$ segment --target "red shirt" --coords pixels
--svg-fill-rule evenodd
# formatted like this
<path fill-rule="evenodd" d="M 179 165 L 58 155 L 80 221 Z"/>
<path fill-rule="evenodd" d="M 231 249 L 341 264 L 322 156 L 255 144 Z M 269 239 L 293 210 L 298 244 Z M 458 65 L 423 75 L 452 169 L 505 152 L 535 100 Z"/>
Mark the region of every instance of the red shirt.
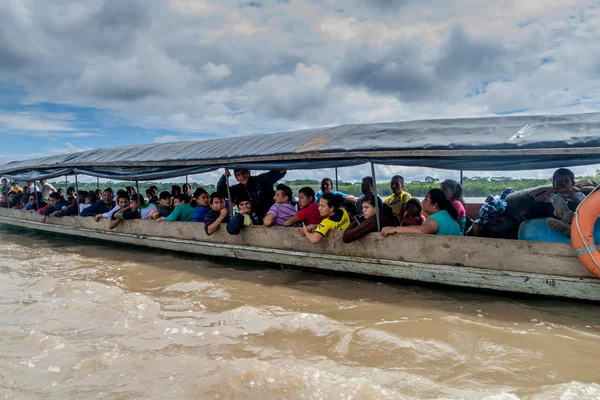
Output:
<path fill-rule="evenodd" d="M 319 212 L 318 207 L 318 203 L 311 203 L 310 205 L 302 209 L 295 214 L 303 222 L 307 225 L 318 224 L 323 220 Z"/>

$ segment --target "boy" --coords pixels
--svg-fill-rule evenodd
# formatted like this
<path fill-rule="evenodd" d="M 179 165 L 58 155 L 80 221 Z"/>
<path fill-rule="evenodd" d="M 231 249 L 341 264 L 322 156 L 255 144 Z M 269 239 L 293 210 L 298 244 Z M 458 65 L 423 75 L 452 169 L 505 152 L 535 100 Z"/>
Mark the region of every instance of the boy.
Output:
<path fill-rule="evenodd" d="M 398 175 L 394 175 L 391 179 L 390 187 L 393 193 L 385 199 L 385 204 L 387 204 L 392 208 L 393 212 L 401 218 L 404 214 L 406 210 L 408 201 L 413 197 L 408 193 L 403 191 L 404 187 L 404 178 Z"/>
<path fill-rule="evenodd" d="M 63 209 L 68 207 L 68 203 L 60 200 L 60 196 L 55 192 L 51 192 L 48 199 L 48 204 L 46 208 L 41 212 L 41 223 L 45 223 L 47 219 L 47 216 L 56 212 L 62 211 Z"/>
<path fill-rule="evenodd" d="M 290 227 L 300 223 L 303 223 L 309 227 L 309 230 L 317 226 L 323 219 L 319 212 L 319 204 L 315 200 L 315 193 L 313 189 L 309 187 L 304 187 L 299 190 L 298 197 L 298 201 L 299 211 L 282 225 L 288 227 Z"/>
<path fill-rule="evenodd" d="M 156 220 L 159 222 L 166 221 L 171 222 L 180 221 L 187 222 L 191 221 L 195 210 L 190 204 L 190 199 L 188 195 L 184 194 L 179 194 L 175 196 L 174 203 L 175 207 L 173 211 L 169 216 L 165 217 L 161 217 Z"/>
<path fill-rule="evenodd" d="M 211 210 L 205 217 L 204 222 L 205 226 L 205 230 L 208 235 L 212 235 L 219 227 L 221 223 L 229 223 L 228 214 L 228 210 L 223 206 L 225 205 L 224 196 L 217 192 L 213 192 L 210 197 L 210 204 Z"/>
<path fill-rule="evenodd" d="M 160 192 L 158 203 L 158 209 L 151 214 L 151 219 L 155 219 L 167 217 L 171 214 L 172 210 L 171 206 L 172 202 L 172 198 L 171 193 L 167 191 Z"/>
<path fill-rule="evenodd" d="M 234 215 L 228 223 L 227 226 L 227 233 L 234 235 L 238 235 L 243 227 L 253 225 L 261 225 L 264 223 L 257 214 L 252 211 L 252 204 L 248 196 L 242 196 L 235 199 L 236 207 L 234 207 Z"/>
<path fill-rule="evenodd" d="M 264 217 L 264 226 L 270 227 L 271 226 L 283 226 L 286 221 L 296 214 L 296 209 L 289 203 L 293 195 L 291 188 L 283 184 L 277 185 L 275 194 L 273 198 L 275 202 Z"/>
<path fill-rule="evenodd" d="M 129 206 L 116 212 L 112 217 L 112 219 L 109 224 L 109 228 L 112 229 L 116 228 L 119 224 L 121 220 L 142 219 L 150 219 L 150 214 L 157 209 L 154 204 L 148 203 L 146 205 L 144 198 L 140 195 L 138 204 L 138 196 L 134 195 L 129 198 Z"/>
<path fill-rule="evenodd" d="M 126 209 L 129 205 L 129 196 L 126 194 L 120 194 L 117 199 L 117 205 L 111 210 L 105 213 L 101 214 L 97 214 L 95 217 L 96 222 L 100 221 L 100 219 L 105 218 L 112 219 L 112 216 L 118 211 Z"/>

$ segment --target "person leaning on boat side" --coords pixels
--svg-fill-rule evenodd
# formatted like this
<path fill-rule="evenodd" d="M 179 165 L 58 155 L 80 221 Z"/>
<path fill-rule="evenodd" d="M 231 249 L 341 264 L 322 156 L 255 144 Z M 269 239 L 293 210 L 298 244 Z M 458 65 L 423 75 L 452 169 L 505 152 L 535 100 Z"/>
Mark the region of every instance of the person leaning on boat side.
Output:
<path fill-rule="evenodd" d="M 378 231 L 378 227 L 376 215 L 375 196 L 373 195 L 366 195 L 362 202 L 362 209 L 363 221 L 361 222 L 356 219 L 353 220 L 343 233 L 342 239 L 344 243 L 350 243 L 361 238 L 370 233 Z M 399 221 L 392 208 L 378 199 L 380 212 L 379 211 L 380 225 L 382 227 L 394 227 L 400 225 Z"/>
<path fill-rule="evenodd" d="M 350 225 L 350 219 L 346 210 L 342 207 L 341 207 L 344 201 L 343 197 L 332 193 L 326 193 L 319 199 L 319 209 L 320 215 L 324 218 L 321 222 L 312 233 L 305 224 L 302 223 L 301 234 L 306 237 L 308 241 L 314 244 L 319 243 L 330 230 L 344 230 Z"/>
<path fill-rule="evenodd" d="M 105 213 L 95 215 L 96 222 L 100 221 L 102 218 L 106 218 L 110 220 L 115 213 L 121 210 L 123 210 L 129 206 L 129 200 L 130 196 L 125 192 L 118 193 L 118 195 L 115 207 L 109 211 Z"/>
<path fill-rule="evenodd" d="M 196 202 L 196 206 L 192 218 L 192 222 L 204 222 L 204 218 L 210 211 L 210 196 L 206 190 L 202 188 L 197 188 L 194 193 L 194 197 Z"/>
<path fill-rule="evenodd" d="M 450 200 L 457 210 L 458 216 L 457 222 L 458 222 L 462 233 L 464 234 L 465 227 L 466 223 L 466 210 L 464 206 L 463 191 L 462 185 L 455 181 L 450 179 L 448 179 L 440 184 L 440 189 L 445 193 L 448 200 Z"/>
<path fill-rule="evenodd" d="M 157 210 L 151 214 L 151 219 L 157 220 L 155 219 L 167 217 L 171 214 L 172 210 L 172 197 L 170 192 L 166 191 L 162 191 L 159 196 L 159 201 Z"/>
<path fill-rule="evenodd" d="M 46 200 L 49 198 L 50 193 L 58 192 L 56 191 L 58 190 L 45 179 L 41 179 L 40 182 L 41 186 L 41 190 L 43 198 Z"/>
<path fill-rule="evenodd" d="M 48 205 L 44 210 L 41 215 L 41 222 L 44 223 L 47 221 L 47 216 L 55 213 L 59 212 L 68 207 L 68 203 L 62 199 L 60 197 L 57 192 L 52 192 L 54 193 L 50 193 L 48 200 Z"/>
<path fill-rule="evenodd" d="M 335 194 L 340 195 L 347 201 L 355 203 L 357 200 L 356 196 L 346 194 L 333 189 L 333 182 L 331 178 L 326 177 L 322 179 L 321 184 L 321 190 L 318 191 L 315 196 L 315 202 L 318 204 L 320 198 L 323 194 L 327 193 L 331 193 Z"/>
<path fill-rule="evenodd" d="M 246 226 L 257 225 L 263 225 L 262 219 L 255 213 L 251 210 L 252 204 L 248 196 L 244 196 L 233 199 L 236 205 L 233 210 L 234 211 L 234 215 L 227 224 L 227 232 L 230 234 L 235 235 L 239 234 L 242 228 Z"/>
<path fill-rule="evenodd" d="M 78 215 L 77 204 L 74 196 L 68 196 L 67 202 L 68 206 L 60 211 L 54 212 L 52 216 L 56 217 L 74 216 Z"/>
<path fill-rule="evenodd" d="M 229 223 L 228 211 L 225 207 L 225 203 L 224 199 L 227 198 L 221 194 L 217 192 L 213 192 L 210 197 L 210 204 L 211 210 L 205 217 L 204 222 L 205 226 L 205 230 L 208 235 L 212 235 L 219 227 L 221 223 Z"/>
<path fill-rule="evenodd" d="M 416 226 L 384 227 L 381 232 L 384 237 L 397 233 L 416 234 L 431 234 L 455 236 L 462 236 L 458 222 L 458 213 L 451 201 L 447 199 L 446 194 L 440 189 L 431 189 L 426 195 L 422 203 L 423 210 L 430 215 L 421 226 Z"/>
<path fill-rule="evenodd" d="M 86 208 L 81 211 L 80 216 L 85 217 L 94 217 L 98 214 L 103 214 L 110 211 L 115 207 L 115 203 L 113 200 L 114 195 L 111 189 L 107 188 L 102 193 L 102 198 L 98 201 Z"/>
<path fill-rule="evenodd" d="M 195 209 L 189 204 L 191 199 L 188 195 L 182 193 L 174 197 L 174 209 L 169 216 L 165 217 L 161 217 L 156 220 L 159 222 L 165 221 L 169 222 L 173 222 L 177 221 L 188 222 L 192 221 L 192 219 Z"/>
<path fill-rule="evenodd" d="M 319 212 L 319 206 L 318 202 L 315 202 L 315 191 L 310 187 L 304 187 L 298 190 L 298 203 L 299 211 L 285 222 L 284 222 L 283 226 L 288 227 L 303 223 L 307 225 L 310 231 L 323 220 Z"/>
<path fill-rule="evenodd" d="M 250 170 L 244 169 L 234 169 L 234 176 L 239 183 L 234 185 L 230 186 L 230 194 L 232 198 L 238 197 L 244 193 L 249 197 L 252 204 L 252 208 L 257 215 L 263 218 L 274 202 L 273 199 L 274 193 L 273 188 L 274 184 L 286 175 L 286 170 L 271 170 L 265 173 L 255 176 L 250 176 Z M 227 178 L 230 174 L 229 170 L 225 168 L 225 172 L 218 182 L 216 189 L 218 193 L 227 193 Z"/>
<path fill-rule="evenodd" d="M 406 210 L 407 204 L 412 197 L 409 193 L 404 191 L 404 179 L 401 175 L 396 175 L 391 178 L 390 187 L 392 191 L 391 195 L 385 198 L 385 204 L 389 205 L 392 209 L 394 213 L 398 215 L 399 218 L 402 218 Z"/>
<path fill-rule="evenodd" d="M 42 198 L 41 192 L 37 192 L 29 195 L 29 204 L 28 202 L 29 208 L 27 209 L 31 212 L 38 211 L 43 208 L 47 206 L 47 204 Z M 37 197 L 37 202 L 36 199 L 36 195 Z"/>
<path fill-rule="evenodd" d="M 272 205 L 264 218 L 263 224 L 267 227 L 274 226 L 283 226 L 286 221 L 296 214 L 296 208 L 290 204 L 293 194 L 291 188 L 283 184 L 279 184 L 276 188 L 275 194 L 273 198 L 275 204 Z"/>
<path fill-rule="evenodd" d="M 129 198 L 129 205 L 125 208 L 120 210 L 113 214 L 111 221 L 109 223 L 109 228 L 112 229 L 116 228 L 122 220 L 143 219 L 149 219 L 152 212 L 156 210 L 156 206 L 150 203 L 146 203 L 144 198 L 138 195 L 134 195 Z"/>

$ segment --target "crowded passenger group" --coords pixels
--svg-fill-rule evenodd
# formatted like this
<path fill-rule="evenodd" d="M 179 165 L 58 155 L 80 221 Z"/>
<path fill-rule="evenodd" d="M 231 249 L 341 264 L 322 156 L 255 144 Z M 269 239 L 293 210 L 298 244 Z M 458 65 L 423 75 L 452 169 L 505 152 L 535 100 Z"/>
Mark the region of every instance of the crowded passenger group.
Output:
<path fill-rule="evenodd" d="M 246 169 L 234 169 L 233 174 L 238 183 L 228 187 L 230 172 L 226 169 L 216 186 L 216 191 L 209 194 L 202 186 L 193 191 L 189 184 L 171 186 L 173 190 L 159 192 L 157 186 L 151 186 L 143 195 L 130 186 L 115 193 L 112 188 L 87 192 L 68 187 L 65 192 L 44 180 L 27 182 L 22 188 L 18 182 L 2 179 L 0 206 L 39 214 L 41 222 L 46 223 L 49 216 L 56 217 L 80 216 L 93 218 L 98 223 L 105 223 L 113 230 L 124 220 L 139 219 L 153 220 L 157 223 L 168 223 L 177 221 L 200 223 L 209 236 L 221 229 L 232 235 L 242 234 L 247 226 L 284 227 L 293 228 L 310 243 L 319 243 L 331 231 L 343 231 L 342 240 L 348 244 L 378 230 L 385 237 L 396 234 L 427 234 L 461 236 L 471 229 L 472 222 L 467 216 L 461 185 L 453 180 L 442 181 L 439 188 L 430 189 L 421 202 L 404 190 L 404 178 L 398 175 L 392 177 L 390 183 L 391 195 L 381 198 L 375 194 L 373 177 L 363 177 L 361 184 L 361 196 L 357 197 L 334 190 L 333 181 L 327 177 L 322 180 L 320 190 L 316 192 L 308 185 L 295 193 L 285 184 L 277 184 L 286 174 L 286 170 L 274 170 L 254 176 Z M 543 207 L 548 226 L 564 234 L 568 233 L 576 204 L 584 199 L 585 195 L 575 187 L 575 178 L 570 170 L 562 168 L 554 173 L 552 186 L 531 191 L 529 195 L 534 203 L 543 203 L 551 208 Z"/>

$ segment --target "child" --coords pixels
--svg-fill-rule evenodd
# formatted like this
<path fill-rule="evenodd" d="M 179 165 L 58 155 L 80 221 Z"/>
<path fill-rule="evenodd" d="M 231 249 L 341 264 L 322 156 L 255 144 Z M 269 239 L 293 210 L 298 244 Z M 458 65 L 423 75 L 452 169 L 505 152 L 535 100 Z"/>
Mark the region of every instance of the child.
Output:
<path fill-rule="evenodd" d="M 461 233 L 465 234 L 464 233 L 466 224 L 466 210 L 464 206 L 465 203 L 463 197 L 463 189 L 461 185 L 457 182 L 450 179 L 445 181 L 440 184 L 440 188 L 446 195 L 447 199 L 451 201 L 458 213 L 458 219 L 457 221 L 459 225 Z"/>
<path fill-rule="evenodd" d="M 248 196 L 244 196 L 243 191 L 238 197 L 234 199 L 237 206 L 233 208 L 234 215 L 227 224 L 227 232 L 230 234 L 235 235 L 239 234 L 242 228 L 246 226 L 257 225 L 262 225 L 263 223 L 262 219 L 257 214 L 252 211 L 252 204 Z"/>
<path fill-rule="evenodd" d="M 225 207 L 225 197 L 217 192 L 213 192 L 210 197 L 210 205 L 211 211 L 204 217 L 205 230 L 208 235 L 212 235 L 219 227 L 221 223 L 229 223 L 228 211 Z"/>
<path fill-rule="evenodd" d="M 420 226 L 425 222 L 425 218 L 422 214 L 422 206 L 418 199 L 412 198 L 406 202 L 406 213 L 405 213 L 400 226 Z"/>

